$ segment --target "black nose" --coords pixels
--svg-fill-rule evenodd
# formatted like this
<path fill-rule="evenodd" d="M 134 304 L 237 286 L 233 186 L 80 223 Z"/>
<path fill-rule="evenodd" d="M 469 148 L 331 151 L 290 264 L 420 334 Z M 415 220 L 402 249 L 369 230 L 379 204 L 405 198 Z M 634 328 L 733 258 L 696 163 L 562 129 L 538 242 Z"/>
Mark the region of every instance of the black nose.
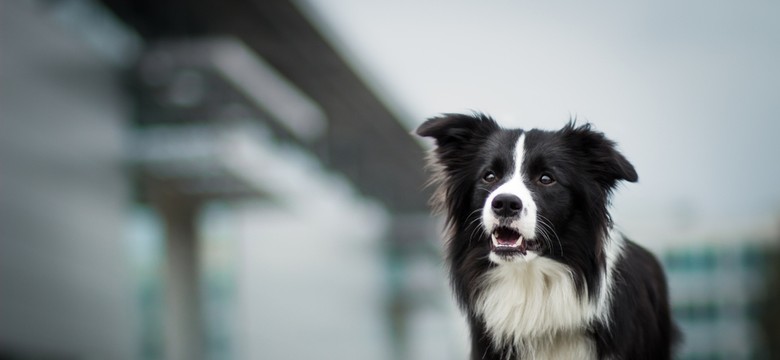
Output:
<path fill-rule="evenodd" d="M 519 197 L 509 194 L 500 194 L 493 199 L 491 206 L 495 214 L 502 217 L 511 217 L 518 216 L 520 211 L 522 208 L 522 203 Z"/>

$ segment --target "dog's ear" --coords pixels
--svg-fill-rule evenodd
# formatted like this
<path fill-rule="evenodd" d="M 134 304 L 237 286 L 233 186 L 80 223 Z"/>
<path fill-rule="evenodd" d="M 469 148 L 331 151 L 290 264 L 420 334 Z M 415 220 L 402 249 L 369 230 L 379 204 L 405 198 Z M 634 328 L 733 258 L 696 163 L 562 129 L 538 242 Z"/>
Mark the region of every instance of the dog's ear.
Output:
<path fill-rule="evenodd" d="M 453 215 L 458 209 L 467 209 L 469 198 L 455 195 L 469 193 L 458 189 L 464 190 L 470 188 L 470 165 L 479 152 L 479 148 L 484 144 L 492 133 L 500 129 L 497 123 L 488 116 L 481 114 L 466 115 L 462 114 L 445 114 L 429 119 L 417 128 L 416 132 L 419 136 L 430 137 L 435 140 L 436 146 L 428 155 L 427 160 L 430 176 L 429 185 L 435 186 L 436 189 L 430 201 L 437 213 L 447 213 L 449 227 L 455 222 Z"/>
<path fill-rule="evenodd" d="M 602 132 L 594 131 L 589 124 L 577 126 L 572 121 L 561 130 L 568 143 L 572 144 L 573 150 L 585 156 L 586 162 L 590 164 L 591 172 L 595 175 L 597 180 L 608 187 L 614 187 L 617 181 L 622 180 L 630 182 L 638 182 L 638 175 L 632 164 L 617 150 L 615 142 L 608 140 Z"/>
<path fill-rule="evenodd" d="M 483 138 L 492 132 L 498 129 L 497 123 L 491 118 L 482 114 L 467 115 L 463 114 L 443 114 L 442 116 L 431 118 L 417 128 L 416 132 L 419 136 L 435 138 L 437 147 L 447 147 L 453 145 L 457 147 L 474 139 Z"/>

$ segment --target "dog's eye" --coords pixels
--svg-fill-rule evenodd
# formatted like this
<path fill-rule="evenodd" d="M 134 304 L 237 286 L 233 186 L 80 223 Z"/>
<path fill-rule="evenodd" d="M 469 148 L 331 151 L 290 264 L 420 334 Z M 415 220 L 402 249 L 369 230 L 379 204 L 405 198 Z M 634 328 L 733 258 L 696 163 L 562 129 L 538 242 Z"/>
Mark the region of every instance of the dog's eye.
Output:
<path fill-rule="evenodd" d="M 555 181 L 549 174 L 542 174 L 538 180 L 539 183 L 543 185 L 551 185 L 556 182 Z"/>
<path fill-rule="evenodd" d="M 497 176 L 496 175 L 493 171 L 487 171 L 483 176 L 483 180 L 488 183 L 492 183 L 496 181 L 497 180 Z"/>

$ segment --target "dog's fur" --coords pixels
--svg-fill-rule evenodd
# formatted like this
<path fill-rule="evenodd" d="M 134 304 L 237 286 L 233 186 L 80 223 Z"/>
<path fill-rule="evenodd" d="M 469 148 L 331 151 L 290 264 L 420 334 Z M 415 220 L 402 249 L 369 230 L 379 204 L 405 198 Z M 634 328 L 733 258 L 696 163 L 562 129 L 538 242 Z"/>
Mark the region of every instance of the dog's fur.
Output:
<path fill-rule="evenodd" d="M 661 266 L 651 253 L 614 231 L 608 209 L 611 194 L 620 180 L 635 182 L 639 179 L 633 167 L 616 149 L 614 143 L 588 125 L 578 126 L 571 122 L 558 131 L 503 129 L 487 115 L 447 114 L 427 121 L 417 129 L 417 135 L 435 138 L 436 145 L 429 158 L 435 192 L 432 202 L 436 210 L 446 215 L 447 237 L 446 250 L 452 288 L 470 326 L 473 359 L 670 359 L 678 334 L 670 315 L 665 277 Z"/>

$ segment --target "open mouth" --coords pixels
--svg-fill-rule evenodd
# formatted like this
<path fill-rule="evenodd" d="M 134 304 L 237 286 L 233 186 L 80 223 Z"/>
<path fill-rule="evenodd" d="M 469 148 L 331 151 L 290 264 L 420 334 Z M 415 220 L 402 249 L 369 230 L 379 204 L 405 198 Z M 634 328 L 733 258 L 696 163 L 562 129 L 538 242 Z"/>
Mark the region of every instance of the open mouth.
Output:
<path fill-rule="evenodd" d="M 537 240 L 524 238 L 516 229 L 505 226 L 498 226 L 493 232 L 491 238 L 491 251 L 494 253 L 503 257 L 511 257 L 518 254 L 527 255 L 528 250 L 537 252 L 542 251 L 541 245 Z"/>
<path fill-rule="evenodd" d="M 519 253 L 526 256 L 527 248 L 527 243 L 521 234 L 516 230 L 512 228 L 503 226 L 498 226 L 493 232 L 492 237 L 492 245 L 491 250 L 500 255 L 511 255 Z"/>

